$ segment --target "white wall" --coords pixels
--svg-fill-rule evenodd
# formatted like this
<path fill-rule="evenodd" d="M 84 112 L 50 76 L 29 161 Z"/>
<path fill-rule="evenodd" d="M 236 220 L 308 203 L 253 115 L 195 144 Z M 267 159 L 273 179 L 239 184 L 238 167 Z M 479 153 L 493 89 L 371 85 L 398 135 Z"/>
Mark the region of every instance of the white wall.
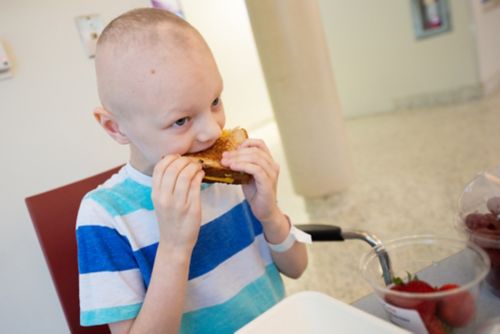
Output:
<path fill-rule="evenodd" d="M 90 111 L 98 104 L 94 78 L 93 61 L 86 58 L 75 28 L 74 16 L 98 12 L 106 22 L 120 13 L 134 7 L 149 6 L 149 2 L 144 0 L 19 0 L 0 2 L 0 38 L 7 46 L 15 64 L 15 76 L 11 79 L 0 82 L 0 140 L 2 187 L 0 198 L 2 217 L 0 230 L 0 333 L 64 333 L 68 331 L 24 203 L 25 197 L 87 176 L 124 162 L 128 156 L 125 147 L 120 147 L 107 137 L 94 121 Z M 219 61 L 226 88 L 224 96 L 229 122 L 251 128 L 272 116 L 270 106 L 262 79 L 242 0 L 211 0 L 209 7 L 204 1 L 186 0 L 184 4 L 187 18 L 205 35 Z"/>
<path fill-rule="evenodd" d="M 472 8 L 474 21 L 477 44 L 478 61 L 480 78 L 481 82 L 484 86 L 486 93 L 490 93 L 500 87 L 500 3 L 498 0 L 495 7 L 481 5 L 479 0 L 470 0 Z"/>
<path fill-rule="evenodd" d="M 469 89 L 474 93 L 475 86 L 479 84 L 474 40 L 470 28 L 471 17 L 468 0 L 450 0 L 452 30 L 437 36 L 416 41 L 414 34 L 409 0 L 363 1 L 319 0 L 332 64 L 337 81 L 339 97 L 343 107 L 344 115 L 348 117 L 383 111 L 389 111 L 405 104 L 419 103 L 419 99 L 426 99 L 428 94 L 439 93 L 453 97 L 459 92 Z"/>

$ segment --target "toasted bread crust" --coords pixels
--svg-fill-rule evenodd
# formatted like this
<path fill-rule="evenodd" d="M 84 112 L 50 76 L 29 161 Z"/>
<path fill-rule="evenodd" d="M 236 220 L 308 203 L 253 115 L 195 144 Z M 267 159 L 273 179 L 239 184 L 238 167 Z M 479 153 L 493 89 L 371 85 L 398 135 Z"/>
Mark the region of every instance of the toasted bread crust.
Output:
<path fill-rule="evenodd" d="M 240 128 L 236 128 L 231 130 L 223 130 L 223 131 L 219 139 L 215 142 L 213 146 L 206 150 L 199 152 L 185 155 L 201 163 L 205 174 L 203 182 L 208 183 L 246 184 L 251 180 L 251 175 L 241 172 L 231 170 L 221 165 L 220 161 L 222 157 L 223 152 L 228 151 L 236 150 L 243 141 L 249 137 L 245 129 Z"/>

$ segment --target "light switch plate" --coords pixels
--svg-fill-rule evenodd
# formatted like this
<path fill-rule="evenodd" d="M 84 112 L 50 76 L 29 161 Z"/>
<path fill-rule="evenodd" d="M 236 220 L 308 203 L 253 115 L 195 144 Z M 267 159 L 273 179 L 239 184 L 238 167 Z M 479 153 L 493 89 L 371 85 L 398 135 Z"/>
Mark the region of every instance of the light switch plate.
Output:
<path fill-rule="evenodd" d="M 103 24 L 101 18 L 98 14 L 91 14 L 79 16 L 75 18 L 76 24 L 80 35 L 81 41 L 86 53 L 89 58 L 93 58 L 95 55 L 96 46 L 98 38 L 103 29 Z"/>

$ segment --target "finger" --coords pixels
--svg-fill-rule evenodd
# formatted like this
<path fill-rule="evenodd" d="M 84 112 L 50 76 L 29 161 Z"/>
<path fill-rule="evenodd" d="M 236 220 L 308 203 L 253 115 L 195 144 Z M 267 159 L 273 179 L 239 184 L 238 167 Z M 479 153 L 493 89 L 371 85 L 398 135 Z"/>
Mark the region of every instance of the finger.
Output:
<path fill-rule="evenodd" d="M 236 151 L 231 151 L 231 154 L 235 154 L 241 152 L 246 152 L 249 150 L 258 150 L 264 153 L 265 155 L 266 160 L 268 161 L 270 165 L 273 165 L 275 162 L 269 149 L 263 140 L 259 139 L 251 139 L 251 138 L 246 140 L 240 145 Z"/>
<path fill-rule="evenodd" d="M 161 188 L 162 180 L 166 170 L 171 163 L 180 157 L 179 155 L 167 155 L 158 162 L 155 166 L 153 171 L 152 180 L 152 195 L 154 198 L 155 194 L 158 194 Z"/>
<path fill-rule="evenodd" d="M 205 175 L 205 173 L 201 168 L 195 175 L 192 180 L 190 186 L 190 190 L 187 195 L 187 201 L 190 205 L 190 208 L 194 207 L 193 204 L 196 203 L 200 203 L 201 186 L 202 180 Z"/>
<path fill-rule="evenodd" d="M 271 156 L 272 155 L 269 149 L 263 140 L 260 139 L 248 138 L 239 146 L 239 148 L 252 147 L 257 147 L 263 150 Z"/>
<path fill-rule="evenodd" d="M 179 175 L 181 172 L 191 161 L 190 159 L 183 157 L 179 157 L 170 164 L 166 170 L 163 177 L 161 181 L 161 185 L 160 186 L 163 192 L 169 194 L 174 194 L 176 186 Z"/>
<path fill-rule="evenodd" d="M 272 184 L 276 183 L 276 178 L 274 178 L 268 173 L 266 171 L 262 166 L 251 162 L 243 162 L 233 162 L 231 165 L 231 169 L 242 172 L 252 175 L 257 182 L 257 184 L 262 184 L 266 183 L 268 184 Z"/>
<path fill-rule="evenodd" d="M 256 164 L 262 167 L 265 172 L 272 178 L 276 178 L 279 173 L 279 164 L 275 162 L 269 154 L 261 149 L 256 147 L 250 147 L 246 148 L 242 148 L 237 151 L 229 152 L 225 152 L 222 159 L 221 163 L 225 165 L 234 170 L 239 170 L 237 166 L 241 163 L 249 163 Z"/>
<path fill-rule="evenodd" d="M 251 160 L 255 158 L 265 160 L 269 165 L 273 165 L 275 162 L 271 155 L 266 151 L 261 148 L 257 147 L 246 147 L 237 150 L 223 153 L 223 157 L 226 157 L 239 160 L 243 159 L 247 160 L 249 159 Z"/>
<path fill-rule="evenodd" d="M 188 195 L 191 190 L 191 186 L 194 179 L 198 173 L 202 168 L 201 164 L 193 162 L 190 162 L 182 169 L 178 175 L 175 185 L 175 191 L 174 189 L 175 197 L 182 203 L 186 203 L 188 200 Z"/>

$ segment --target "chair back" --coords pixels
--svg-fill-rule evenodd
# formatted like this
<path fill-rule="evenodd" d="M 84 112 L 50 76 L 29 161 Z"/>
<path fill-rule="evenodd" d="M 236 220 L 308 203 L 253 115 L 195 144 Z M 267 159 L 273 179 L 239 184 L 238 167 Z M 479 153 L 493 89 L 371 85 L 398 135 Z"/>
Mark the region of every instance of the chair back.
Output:
<path fill-rule="evenodd" d="M 80 327 L 77 248 L 75 231 L 77 214 L 81 200 L 86 193 L 95 188 L 119 170 L 120 166 L 91 177 L 43 193 L 28 197 L 25 201 L 50 273 L 67 322 L 71 333 L 93 334 L 110 333 L 107 325 L 88 327 Z"/>

